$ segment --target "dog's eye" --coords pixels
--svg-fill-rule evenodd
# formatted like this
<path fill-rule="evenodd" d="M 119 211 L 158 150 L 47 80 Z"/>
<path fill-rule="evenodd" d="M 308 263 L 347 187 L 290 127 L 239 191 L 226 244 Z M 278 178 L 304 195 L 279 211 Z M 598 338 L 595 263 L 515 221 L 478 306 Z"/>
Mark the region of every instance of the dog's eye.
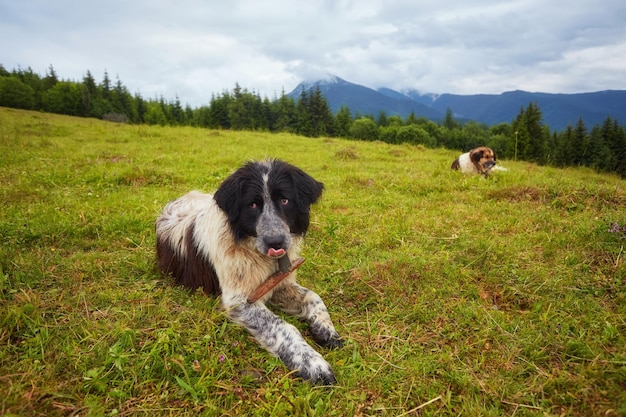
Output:
<path fill-rule="evenodd" d="M 287 205 L 288 205 L 289 201 L 290 200 L 286 198 L 282 198 L 280 201 L 280 204 L 284 206 Z"/>

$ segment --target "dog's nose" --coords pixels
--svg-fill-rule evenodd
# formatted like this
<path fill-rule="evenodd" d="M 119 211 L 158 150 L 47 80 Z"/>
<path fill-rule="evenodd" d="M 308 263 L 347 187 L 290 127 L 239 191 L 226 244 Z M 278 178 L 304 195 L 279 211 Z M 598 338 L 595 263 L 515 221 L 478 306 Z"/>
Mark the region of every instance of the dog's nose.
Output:
<path fill-rule="evenodd" d="M 490 168 L 496 165 L 496 162 L 494 161 L 488 161 L 485 164 L 485 166 L 486 168 Z"/>
<path fill-rule="evenodd" d="M 268 246 L 268 248 L 278 249 L 282 249 L 285 241 L 284 237 L 279 235 L 275 235 L 277 236 L 265 236 L 263 239 L 264 243 Z"/>

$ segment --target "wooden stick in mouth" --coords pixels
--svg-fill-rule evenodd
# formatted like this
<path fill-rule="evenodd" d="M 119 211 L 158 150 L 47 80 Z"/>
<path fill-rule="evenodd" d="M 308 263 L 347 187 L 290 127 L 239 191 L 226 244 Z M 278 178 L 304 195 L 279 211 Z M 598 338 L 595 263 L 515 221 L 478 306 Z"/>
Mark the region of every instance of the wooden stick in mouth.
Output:
<path fill-rule="evenodd" d="M 247 302 L 251 304 L 257 301 L 289 275 L 292 272 L 305 262 L 303 258 L 297 258 L 291 263 L 291 267 L 285 271 L 281 268 L 277 271 L 268 277 L 264 282 L 260 284 L 252 294 L 248 297 Z"/>

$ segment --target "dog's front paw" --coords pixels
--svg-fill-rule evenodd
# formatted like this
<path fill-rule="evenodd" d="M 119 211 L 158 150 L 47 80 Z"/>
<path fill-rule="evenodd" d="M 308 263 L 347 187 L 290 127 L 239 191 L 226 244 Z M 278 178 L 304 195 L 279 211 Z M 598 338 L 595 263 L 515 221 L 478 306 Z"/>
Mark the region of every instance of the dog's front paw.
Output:
<path fill-rule="evenodd" d="M 338 335 L 340 334 L 335 333 L 335 334 L 331 336 L 331 338 L 326 341 L 324 345 L 323 343 L 322 346 L 332 349 L 341 348 L 344 344 L 343 339 Z"/>
<path fill-rule="evenodd" d="M 323 347 L 331 348 L 331 349 L 343 347 L 343 341 L 337 332 L 324 326 L 313 324 L 310 329 L 312 336 L 316 343 Z"/>
<path fill-rule="evenodd" d="M 322 384 L 327 385 L 334 384 L 336 380 L 333 370 L 326 360 L 316 351 L 310 346 L 303 341 L 302 344 L 292 345 L 286 345 L 279 354 L 280 359 L 285 363 L 289 369 L 296 371 L 296 375 L 303 379 L 315 384 Z"/>
<path fill-rule="evenodd" d="M 312 357 L 307 360 L 304 360 L 297 370 L 297 375 L 303 379 L 309 381 L 314 384 L 327 385 L 331 385 L 336 383 L 336 377 L 331 367 L 320 355 L 316 355 L 316 357 Z"/>

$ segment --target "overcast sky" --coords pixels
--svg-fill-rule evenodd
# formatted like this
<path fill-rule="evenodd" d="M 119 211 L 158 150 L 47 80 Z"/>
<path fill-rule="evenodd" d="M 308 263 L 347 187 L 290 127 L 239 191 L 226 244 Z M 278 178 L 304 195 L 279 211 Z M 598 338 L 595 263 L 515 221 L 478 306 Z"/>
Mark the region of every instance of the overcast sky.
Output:
<path fill-rule="evenodd" d="M 163 97 L 172 101 L 176 96 L 193 107 L 209 103 L 211 94 L 232 90 L 236 83 L 270 98 L 292 90 L 300 81 L 320 78 L 329 73 L 372 88 L 415 89 L 422 92 L 467 94 L 499 93 L 516 89 L 556 93 L 588 92 L 609 89 L 626 89 L 626 0 L 472 0 L 305 1 L 293 0 L 107 0 L 0 0 L 0 62 L 7 70 L 30 67 L 43 77 L 51 64 L 60 78 L 78 81 L 89 71 L 101 83 L 105 69 L 113 81 L 118 77 L 131 93 L 139 92 L 145 98 Z"/>

